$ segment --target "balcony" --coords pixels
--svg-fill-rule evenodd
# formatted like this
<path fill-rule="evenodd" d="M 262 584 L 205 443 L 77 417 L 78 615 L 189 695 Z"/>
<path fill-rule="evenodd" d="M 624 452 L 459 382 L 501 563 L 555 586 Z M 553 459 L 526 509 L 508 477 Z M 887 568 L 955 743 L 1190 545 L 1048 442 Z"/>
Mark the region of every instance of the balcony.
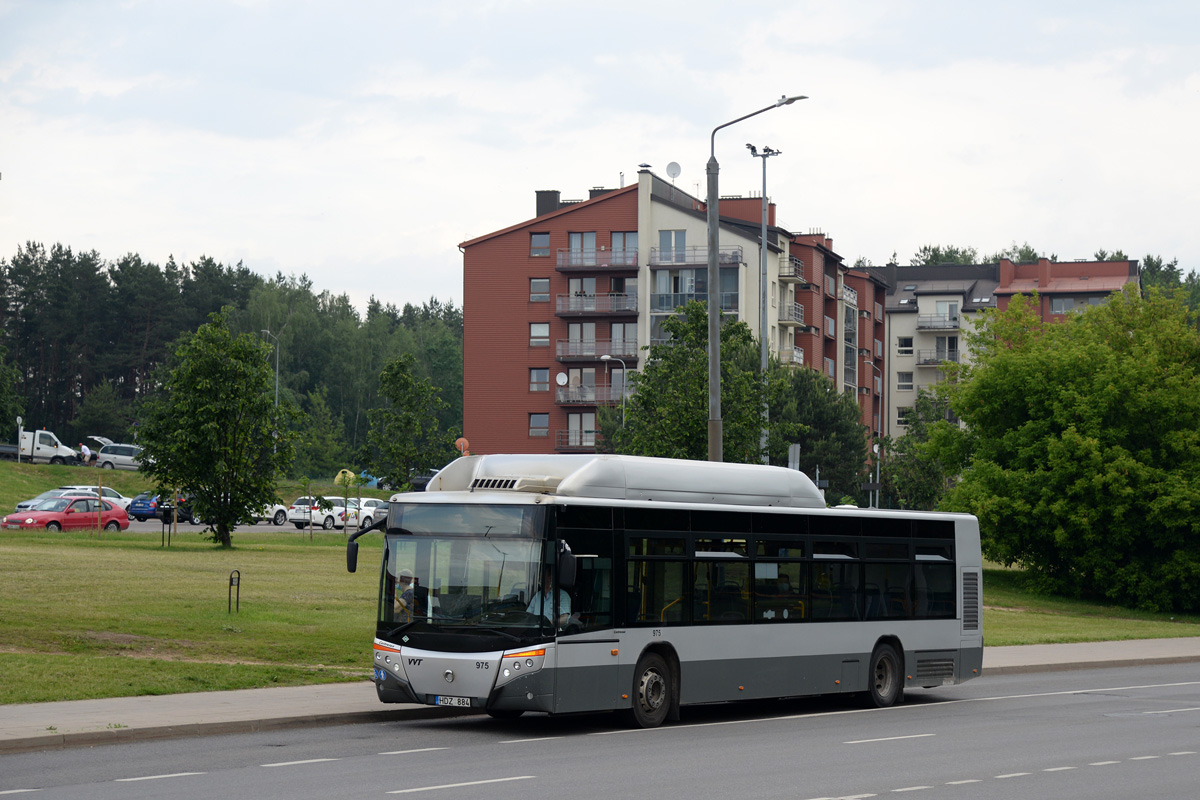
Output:
<path fill-rule="evenodd" d="M 561 316 L 576 316 L 630 314 L 637 315 L 637 296 L 617 293 L 595 294 L 572 294 L 560 294 L 556 296 L 556 315 Z"/>
<path fill-rule="evenodd" d="M 708 246 L 697 246 L 680 248 L 661 248 L 655 247 L 650 250 L 650 266 L 687 265 L 704 265 L 708 263 Z M 727 266 L 738 265 L 742 263 L 742 248 L 739 246 L 719 247 L 718 264 Z"/>
<path fill-rule="evenodd" d="M 779 268 L 778 277 L 781 282 L 788 283 L 801 283 L 805 282 L 803 270 L 804 266 L 802 260 L 794 256 L 790 256 L 787 260 L 779 264 Z"/>
<path fill-rule="evenodd" d="M 583 406 L 614 405 L 622 402 L 622 391 L 620 386 L 567 386 L 556 388 L 555 401 L 558 405 L 576 405 Z M 624 395 L 627 401 L 632 395 L 631 387 L 625 387 Z"/>
<path fill-rule="evenodd" d="M 778 322 L 782 325 L 799 326 L 805 325 L 805 309 L 800 303 L 784 303 L 780 305 Z"/>
<path fill-rule="evenodd" d="M 959 319 L 958 315 L 938 315 L 919 315 L 917 321 L 917 328 L 920 330 L 959 330 Z"/>
<path fill-rule="evenodd" d="M 637 249 L 621 250 L 580 250 L 558 249 L 556 270 L 562 272 L 601 271 L 615 272 L 636 270 L 639 266 L 638 261 L 638 253 Z"/>
<path fill-rule="evenodd" d="M 804 348 L 795 347 L 782 349 L 779 354 L 780 360 L 783 365 L 792 366 L 804 366 Z"/>
<path fill-rule="evenodd" d="M 937 366 L 944 362 L 959 363 L 959 351 L 956 349 L 952 350 L 936 349 L 920 349 L 916 351 L 916 362 L 918 366 Z"/>
<path fill-rule="evenodd" d="M 636 359 L 638 355 L 638 347 L 636 339 L 612 340 L 583 340 L 559 339 L 556 343 L 556 358 L 560 361 L 599 361 L 601 356 L 606 354 L 627 359 Z"/>
<path fill-rule="evenodd" d="M 594 452 L 597 442 L 601 439 L 599 430 L 560 430 L 555 430 L 555 449 L 559 451 L 580 452 Z"/>
<path fill-rule="evenodd" d="M 673 313 L 679 308 L 692 301 L 707 302 L 708 298 L 707 293 L 699 292 L 689 293 L 666 293 L 650 295 L 651 312 L 658 313 Z M 735 292 L 726 292 L 720 294 L 721 312 L 736 313 L 739 309 L 739 294 Z"/>

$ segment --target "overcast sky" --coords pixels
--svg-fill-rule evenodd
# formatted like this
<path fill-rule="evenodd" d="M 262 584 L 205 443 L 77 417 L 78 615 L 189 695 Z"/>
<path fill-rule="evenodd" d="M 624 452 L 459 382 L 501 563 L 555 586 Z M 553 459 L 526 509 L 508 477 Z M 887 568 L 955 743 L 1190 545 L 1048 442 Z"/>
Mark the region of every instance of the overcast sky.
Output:
<path fill-rule="evenodd" d="M 459 242 L 531 218 L 537 189 L 560 189 L 565 199 L 586 198 L 589 187 L 631 184 L 641 162 L 665 177 L 668 162 L 680 163 L 679 187 L 702 196 L 711 129 L 793 93 L 811 98 L 748 120 L 717 134 L 722 195 L 760 191 L 762 167 L 745 142 L 783 151 L 768 161 L 768 194 L 778 205 L 778 223 L 795 231 L 823 230 L 846 259 L 905 263 L 925 243 L 969 245 L 989 253 L 1023 241 L 1062 260 L 1091 257 L 1097 248 L 1178 258 L 1185 270 L 1200 266 L 1200 10 L 1196 2 L 1168 2 L 867 2 L 555 2 L 503 0 L 430 3 L 274 0 L 80 2 L 0 0 L 0 258 L 11 258 L 26 240 L 96 251 L 111 261 L 130 251 L 158 264 L 208 256 L 264 274 L 308 274 L 317 289 L 348 294 L 360 310 L 371 295 L 389 303 L 463 299 Z"/>

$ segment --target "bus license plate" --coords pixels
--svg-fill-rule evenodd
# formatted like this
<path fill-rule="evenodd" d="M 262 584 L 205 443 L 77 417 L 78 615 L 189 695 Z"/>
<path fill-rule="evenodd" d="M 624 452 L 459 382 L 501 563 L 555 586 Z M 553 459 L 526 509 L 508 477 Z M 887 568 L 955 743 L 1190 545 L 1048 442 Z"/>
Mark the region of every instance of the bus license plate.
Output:
<path fill-rule="evenodd" d="M 442 706 L 471 707 L 471 700 L 467 697 L 443 696 L 436 696 L 436 705 Z"/>

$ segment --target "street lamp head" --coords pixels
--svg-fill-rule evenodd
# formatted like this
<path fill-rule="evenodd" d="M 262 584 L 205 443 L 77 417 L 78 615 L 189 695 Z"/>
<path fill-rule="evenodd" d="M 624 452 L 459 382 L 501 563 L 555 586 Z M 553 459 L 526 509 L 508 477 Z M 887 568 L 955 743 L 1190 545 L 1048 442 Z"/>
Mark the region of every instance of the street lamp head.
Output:
<path fill-rule="evenodd" d="M 791 104 L 798 100 L 808 99 L 807 96 L 795 96 L 789 97 L 784 95 L 775 103 L 776 107 Z"/>
<path fill-rule="evenodd" d="M 757 148 L 751 143 L 747 143 L 746 146 L 749 149 L 753 156 L 758 156 Z"/>
<path fill-rule="evenodd" d="M 600 360 L 603 361 L 610 361 L 612 358 L 612 356 L 608 354 L 605 354 L 600 356 Z"/>

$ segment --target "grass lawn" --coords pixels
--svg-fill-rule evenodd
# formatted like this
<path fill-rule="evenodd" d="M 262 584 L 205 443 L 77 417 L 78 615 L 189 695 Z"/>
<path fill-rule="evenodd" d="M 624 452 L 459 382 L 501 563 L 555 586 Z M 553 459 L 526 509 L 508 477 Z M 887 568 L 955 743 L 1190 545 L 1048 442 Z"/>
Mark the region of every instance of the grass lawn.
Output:
<path fill-rule="evenodd" d="M 360 540 L 359 573 L 346 573 L 344 533 L 317 531 L 310 543 L 307 531 L 258 526 L 235 530 L 232 549 L 224 550 L 191 533 L 176 535 L 171 548 L 160 547 L 160 533 L 63 533 L 0 531 L 0 700 L 3 704 L 365 680 L 370 676 L 381 537 L 370 535 Z M 1200 635 L 1200 618 L 1141 613 L 1104 605 L 1039 596 L 1029 591 L 1021 571 L 988 567 L 984 579 L 984 634 L 988 646 Z M 93 470 L 0 462 L 0 508 L 8 511 L 19 501 L 59 484 L 84 483 Z M 103 471 L 104 483 L 132 495 L 147 485 L 138 473 Z M 240 609 L 229 612 L 230 572 L 240 571 Z M 282 485 L 281 497 L 289 501 L 302 492 L 296 485 Z M 332 484 L 312 488 L 335 495 Z"/>

